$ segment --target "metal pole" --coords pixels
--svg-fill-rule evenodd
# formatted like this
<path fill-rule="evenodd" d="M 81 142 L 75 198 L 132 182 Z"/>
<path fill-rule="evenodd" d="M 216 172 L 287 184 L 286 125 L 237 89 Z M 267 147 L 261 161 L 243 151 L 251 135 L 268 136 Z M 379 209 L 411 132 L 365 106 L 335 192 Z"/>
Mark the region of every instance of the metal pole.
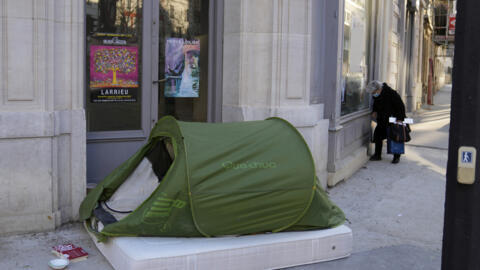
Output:
<path fill-rule="evenodd" d="M 480 172 L 476 172 L 473 185 L 457 183 L 458 164 L 458 150 L 460 146 L 470 146 L 480 150 L 480 109 L 477 109 L 480 102 L 480 55 L 480 18 L 480 1 L 472 0 L 458 0 L 457 5 L 457 15 L 453 77 L 453 84 L 451 108 L 451 119 L 447 173 L 445 212 L 442 258 L 442 270 L 475 269 L 480 269 L 480 183 L 479 178 Z M 479 169 L 479 163 L 475 162 L 473 169 Z"/>
<path fill-rule="evenodd" d="M 434 20 L 430 23 L 432 24 L 431 42 L 429 45 L 428 67 L 428 73 L 427 104 L 429 105 L 433 105 L 433 95 L 434 73 L 434 65 L 433 65 L 435 58 L 435 40 L 434 42 L 436 27 L 436 23 L 435 4 L 435 0 L 432 0 L 431 4 L 430 2 L 430 11 Z"/>

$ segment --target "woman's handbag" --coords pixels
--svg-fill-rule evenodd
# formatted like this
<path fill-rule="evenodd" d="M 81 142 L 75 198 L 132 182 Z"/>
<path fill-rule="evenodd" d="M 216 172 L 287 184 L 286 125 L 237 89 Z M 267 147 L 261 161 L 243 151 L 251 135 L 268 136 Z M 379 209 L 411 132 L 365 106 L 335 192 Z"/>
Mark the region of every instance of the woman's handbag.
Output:
<path fill-rule="evenodd" d="M 387 153 L 392 154 L 404 154 L 405 152 L 404 143 L 411 140 L 410 133 L 410 129 L 409 124 L 405 125 L 401 123 L 391 123 L 387 129 Z"/>
<path fill-rule="evenodd" d="M 391 124 L 390 124 L 387 130 L 387 135 L 388 139 L 389 139 L 396 142 L 402 142 L 400 143 L 411 141 L 410 132 L 411 131 L 409 125 L 405 125 L 401 123 L 393 123 Z"/>

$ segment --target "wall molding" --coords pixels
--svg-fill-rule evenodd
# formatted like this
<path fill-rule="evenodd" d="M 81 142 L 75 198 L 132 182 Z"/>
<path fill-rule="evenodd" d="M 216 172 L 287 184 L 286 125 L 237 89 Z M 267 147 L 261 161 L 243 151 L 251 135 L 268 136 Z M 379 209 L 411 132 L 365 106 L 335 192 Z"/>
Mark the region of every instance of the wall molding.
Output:
<path fill-rule="evenodd" d="M 3 61 L 0 65 L 0 111 L 48 111 L 70 109 L 81 109 L 84 105 L 84 47 L 83 2 L 70 0 L 64 1 L 31 0 L 31 4 L 23 9 L 18 8 L 14 1 L 0 1 L 0 56 Z"/>
<path fill-rule="evenodd" d="M 49 112 L 31 112 L 27 111 L 23 112 L 0 112 L 0 140 L 5 139 L 14 139 L 33 138 L 52 137 L 59 136 L 63 134 L 72 134 L 72 124 L 75 119 L 81 118 L 85 118 L 85 112 L 82 108 L 81 110 L 69 110 Z"/>
<path fill-rule="evenodd" d="M 311 0 L 297 1 L 287 0 L 273 1 L 273 28 L 272 51 L 272 89 L 270 99 L 271 106 L 291 105 L 293 103 L 300 105 L 308 104 L 309 100 L 311 65 L 311 20 L 312 4 Z M 300 26 L 299 22 L 305 22 Z M 301 12 L 294 12 L 299 10 Z"/>

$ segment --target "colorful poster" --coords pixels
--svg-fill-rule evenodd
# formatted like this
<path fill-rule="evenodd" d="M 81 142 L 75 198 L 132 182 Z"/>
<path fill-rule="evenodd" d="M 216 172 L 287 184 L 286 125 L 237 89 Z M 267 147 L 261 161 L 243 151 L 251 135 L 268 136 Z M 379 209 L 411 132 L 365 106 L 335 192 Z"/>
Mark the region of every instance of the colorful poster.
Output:
<path fill-rule="evenodd" d="M 200 46 L 200 41 L 196 39 L 192 40 L 187 40 L 180 38 L 167 38 L 165 52 L 165 97 L 199 97 L 199 86 L 200 70 L 199 66 Z"/>
<path fill-rule="evenodd" d="M 138 79 L 138 48 L 130 46 L 92 46 L 90 48 L 90 87 L 93 88 L 118 87 L 127 88 L 134 88 L 139 86 Z"/>
<path fill-rule="evenodd" d="M 137 102 L 137 93 L 139 85 L 138 74 L 138 47 L 130 46 L 102 46 L 92 45 L 90 48 L 90 89 L 92 90 L 91 101 L 96 103 L 103 102 Z"/>

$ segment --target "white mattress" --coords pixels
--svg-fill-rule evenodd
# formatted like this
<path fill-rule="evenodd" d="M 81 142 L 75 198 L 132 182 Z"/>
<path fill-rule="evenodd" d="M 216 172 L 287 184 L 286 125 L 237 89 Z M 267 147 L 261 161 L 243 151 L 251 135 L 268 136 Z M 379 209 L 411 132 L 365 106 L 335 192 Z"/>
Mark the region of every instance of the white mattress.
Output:
<path fill-rule="evenodd" d="M 98 248 L 116 270 L 179 269 L 196 270 L 267 269 L 275 269 L 337 259 L 349 256 L 352 249 L 352 231 L 347 226 L 343 225 L 333 229 L 297 232 L 287 232 L 233 237 L 199 238 L 146 237 L 123 237 L 111 238 L 107 243 L 98 243 L 93 235 L 91 235 Z"/>

